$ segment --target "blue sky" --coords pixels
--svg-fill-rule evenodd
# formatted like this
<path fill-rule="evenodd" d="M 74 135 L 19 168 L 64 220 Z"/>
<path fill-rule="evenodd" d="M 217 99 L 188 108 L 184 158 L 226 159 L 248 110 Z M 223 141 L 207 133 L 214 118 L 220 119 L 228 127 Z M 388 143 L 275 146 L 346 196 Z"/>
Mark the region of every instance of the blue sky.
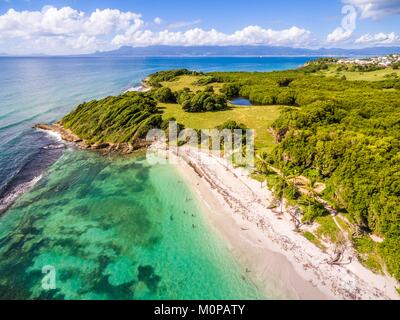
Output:
<path fill-rule="evenodd" d="M 0 52 L 24 54 L 31 53 L 43 53 L 60 54 L 92 52 L 98 50 L 111 50 L 123 45 L 140 46 L 161 44 L 168 45 L 281 45 L 297 47 L 361 47 L 383 45 L 400 45 L 400 0 L 302 0 L 269 1 L 265 0 L 207 0 L 197 1 L 169 0 L 119 0 L 115 1 L 101 0 L 0 0 Z"/>

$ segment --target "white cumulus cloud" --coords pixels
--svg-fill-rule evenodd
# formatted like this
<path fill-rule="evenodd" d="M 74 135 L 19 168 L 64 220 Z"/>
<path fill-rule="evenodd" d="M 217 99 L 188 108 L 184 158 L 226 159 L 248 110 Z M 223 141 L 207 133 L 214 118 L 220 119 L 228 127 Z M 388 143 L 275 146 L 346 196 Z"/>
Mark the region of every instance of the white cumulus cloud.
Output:
<path fill-rule="evenodd" d="M 0 16 L 0 38 L 7 39 L 14 43 L 19 40 L 19 47 L 23 47 L 21 43 L 35 52 L 56 53 L 63 52 L 67 53 L 82 52 L 89 52 L 103 47 L 105 43 L 103 37 L 112 36 L 119 32 L 133 33 L 142 27 L 144 23 L 139 14 L 131 12 L 124 12 L 114 9 L 97 10 L 88 15 L 81 11 L 76 10 L 70 7 L 64 7 L 59 9 L 51 6 L 46 6 L 40 11 L 18 11 L 11 9 L 4 14 Z M 106 47 L 111 47 L 109 43 Z"/>
<path fill-rule="evenodd" d="M 30 53 L 64 54 L 87 53 L 99 50 L 111 50 L 123 45 L 141 46 L 156 45 L 180 45 L 185 46 L 194 45 L 273 45 L 306 46 L 313 40 L 310 31 L 295 26 L 287 29 L 280 30 L 266 29 L 259 26 L 249 26 L 231 33 L 226 33 L 213 29 L 206 30 L 194 26 L 202 22 L 198 20 L 187 22 L 176 22 L 169 25 L 166 30 L 158 31 L 151 30 L 151 26 L 163 24 L 163 20 L 157 16 L 150 24 L 145 22 L 140 14 L 129 11 L 125 12 L 115 9 L 96 10 L 88 13 L 69 7 L 58 8 L 51 6 L 45 6 L 39 11 L 18 11 L 11 9 L 0 16 L 0 50 L 23 54 Z"/>
<path fill-rule="evenodd" d="M 198 45 L 277 45 L 306 46 L 311 40 L 311 32 L 297 27 L 281 30 L 264 29 L 258 26 L 248 26 L 248 27 L 230 34 L 220 32 L 215 29 L 205 30 L 198 28 L 191 29 L 183 32 L 181 31 L 174 32 L 166 30 L 159 32 L 154 32 L 147 30 L 139 30 L 130 34 L 118 35 L 113 39 L 113 44 L 118 45 L 146 46 L 151 45 L 183 45 L 181 46 Z"/>
<path fill-rule="evenodd" d="M 43 35 L 47 36 L 58 35 L 73 35 L 77 34 L 96 35 L 102 35 L 121 30 L 124 30 L 131 27 L 138 28 L 143 24 L 140 15 L 130 12 L 122 12 L 118 10 L 104 9 L 106 10 L 97 10 L 88 16 L 83 12 L 67 7 L 59 9 L 50 6 L 46 6 L 40 11 L 23 11 L 19 12 L 11 9 L 0 17 L 0 31 L 3 37 L 28 37 L 34 35 Z"/>
<path fill-rule="evenodd" d="M 343 0 L 343 3 L 355 6 L 360 10 L 361 14 L 361 18 L 369 18 L 378 19 L 388 15 L 395 15 L 400 14 L 400 0 Z"/>
<path fill-rule="evenodd" d="M 327 36 L 327 42 L 330 43 L 339 43 L 344 42 L 348 40 L 352 37 L 353 33 L 353 30 L 345 30 L 344 28 L 340 27 L 338 27 L 331 33 Z"/>
<path fill-rule="evenodd" d="M 370 44 L 377 45 L 391 45 L 400 44 L 400 36 L 393 32 L 387 34 L 383 33 L 371 34 L 366 34 L 362 36 L 355 41 L 358 44 L 367 44 L 372 45 Z"/>
<path fill-rule="evenodd" d="M 122 31 L 128 29 L 136 30 L 143 26 L 144 22 L 141 18 L 141 15 L 131 12 L 122 12 L 118 10 L 114 9 L 109 9 L 101 10 L 97 9 L 96 11 L 92 13 L 84 23 L 83 27 L 86 32 L 93 35 L 102 35 L 109 34 L 116 31 Z"/>

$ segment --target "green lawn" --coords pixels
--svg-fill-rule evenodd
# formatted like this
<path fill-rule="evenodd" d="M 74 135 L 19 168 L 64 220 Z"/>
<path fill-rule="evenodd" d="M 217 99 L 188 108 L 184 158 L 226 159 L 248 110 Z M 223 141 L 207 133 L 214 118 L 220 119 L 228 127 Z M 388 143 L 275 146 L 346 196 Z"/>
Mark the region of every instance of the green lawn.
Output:
<path fill-rule="evenodd" d="M 327 76 L 338 77 L 346 76 L 347 80 L 354 81 L 380 81 L 388 79 L 385 76 L 395 73 L 400 77 L 400 70 L 395 70 L 391 68 L 388 68 L 380 70 L 368 72 L 359 72 L 343 71 L 337 72 L 337 66 L 330 66 L 329 70 L 319 72 L 318 74 L 322 74 Z"/>
<path fill-rule="evenodd" d="M 203 76 L 191 76 L 185 75 L 179 77 L 175 80 L 174 81 L 162 82 L 161 85 L 167 87 L 168 87 L 173 91 L 177 91 L 181 90 L 185 88 L 189 88 L 191 91 L 195 92 L 203 90 L 208 86 L 213 86 L 215 92 L 219 92 L 223 85 L 223 83 L 214 83 L 207 85 L 198 85 L 194 84 L 200 79 L 205 77 Z"/>
<path fill-rule="evenodd" d="M 216 112 L 192 113 L 184 112 L 179 104 L 159 104 L 160 109 L 164 112 L 163 118 L 168 119 L 174 117 L 178 122 L 183 124 L 186 128 L 201 129 L 211 129 L 229 120 L 233 120 L 244 124 L 249 128 L 254 129 L 256 133 L 255 141 L 257 150 L 270 151 L 274 144 L 274 139 L 268 130 L 271 125 L 278 117 L 282 107 L 278 106 L 264 106 L 242 107 L 233 107 L 229 110 Z"/>
<path fill-rule="evenodd" d="M 321 249 L 324 250 L 326 249 L 324 245 L 322 243 L 313 233 L 306 231 L 303 234 L 303 235 L 306 239 L 314 244 Z"/>
<path fill-rule="evenodd" d="M 360 260 L 362 264 L 376 273 L 383 274 L 384 266 L 384 262 L 381 257 L 379 253 L 378 244 L 374 242 L 371 238 L 366 236 L 354 239 L 354 243 Z"/>
<path fill-rule="evenodd" d="M 179 104 L 164 104 L 160 103 L 159 106 L 164 112 L 163 118 L 168 119 L 173 117 L 187 128 L 200 129 L 211 129 L 229 120 L 233 120 L 237 122 L 242 123 L 251 129 L 255 129 L 256 135 L 255 139 L 256 149 L 259 151 L 270 151 L 274 145 L 274 139 L 268 130 L 274 121 L 279 117 L 281 106 L 261 106 L 243 107 L 231 106 L 230 110 L 216 112 L 194 113 L 184 112 Z M 181 76 L 173 81 L 160 83 L 164 86 L 168 87 L 173 91 L 179 91 L 186 87 L 195 92 L 205 89 L 207 86 L 194 84 L 204 76 Z M 213 86 L 214 91 L 218 93 L 223 86 L 223 83 L 213 83 L 208 86 Z"/>
<path fill-rule="evenodd" d="M 316 218 L 316 221 L 319 225 L 318 229 L 316 230 L 316 234 L 318 238 L 323 238 L 327 240 L 332 243 L 336 243 L 341 240 L 341 232 L 340 230 L 335 223 L 332 216 L 323 216 L 325 217 L 320 217 Z"/>

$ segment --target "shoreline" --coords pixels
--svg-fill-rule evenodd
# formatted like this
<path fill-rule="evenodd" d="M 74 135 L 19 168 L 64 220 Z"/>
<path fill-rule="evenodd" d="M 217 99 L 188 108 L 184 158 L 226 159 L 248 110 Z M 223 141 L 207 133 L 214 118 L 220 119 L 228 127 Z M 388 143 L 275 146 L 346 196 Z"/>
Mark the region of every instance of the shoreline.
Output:
<path fill-rule="evenodd" d="M 284 298 L 297 299 L 351 299 L 358 300 L 393 299 L 398 300 L 400 297 L 396 290 L 397 282 L 392 277 L 375 274 L 360 264 L 353 248 L 347 248 L 346 257 L 350 259 L 349 265 L 329 265 L 326 261 L 332 258 L 333 250 L 324 252 L 309 241 L 300 233 L 294 231 L 292 217 L 288 212 L 290 208 L 285 208 L 283 216 L 279 217 L 269 207 L 273 197 L 269 190 L 260 187 L 260 183 L 252 179 L 241 169 L 234 168 L 219 157 L 210 156 L 206 153 L 190 147 L 184 146 L 179 148 L 180 155 L 175 155 L 169 150 L 165 156 L 176 158 L 179 163 L 176 167 L 198 198 L 201 205 L 207 222 L 225 241 L 232 253 L 245 268 L 250 271 L 248 275 L 257 283 L 262 284 L 266 292 L 280 292 Z M 59 139 L 72 143 L 82 149 L 97 151 L 103 154 L 129 154 L 144 147 L 163 152 L 167 151 L 157 144 L 141 143 L 134 146 L 130 144 L 116 144 L 110 143 L 90 144 L 63 127 L 61 123 L 50 125 L 36 125 L 35 128 L 55 134 Z M 139 87 L 131 88 L 124 92 L 134 91 L 145 92 L 151 89 L 144 80 Z"/>
<path fill-rule="evenodd" d="M 51 124 L 37 124 L 32 128 L 43 131 L 50 135 L 52 135 L 58 140 L 65 141 L 63 142 L 71 143 L 81 149 L 88 150 L 93 150 L 98 151 L 104 154 L 109 154 L 113 153 L 120 154 L 130 154 L 138 150 L 149 146 L 150 143 L 142 141 L 136 144 L 126 143 L 112 143 L 108 142 L 100 143 L 89 143 L 84 139 L 81 138 L 70 130 L 65 128 L 61 121 Z M 122 93 L 123 94 L 130 92 L 148 92 L 152 90 L 152 87 L 147 84 L 148 78 L 145 78 L 139 86 L 129 88 Z"/>
<path fill-rule="evenodd" d="M 213 232 L 215 232 L 228 248 L 235 259 L 242 268 L 244 273 L 248 276 L 260 291 L 266 295 L 267 300 L 271 294 L 274 297 L 278 296 L 280 300 L 293 299 L 297 300 L 306 299 L 326 300 L 330 298 L 309 282 L 297 274 L 290 263 L 285 256 L 266 247 L 263 236 L 254 231 L 252 224 L 243 220 L 238 216 L 233 215 L 223 204 L 224 199 L 215 194 L 207 182 L 197 173 L 193 167 L 186 162 L 176 166 L 177 170 L 191 189 L 197 199 L 206 222 Z M 298 293 L 297 287 L 302 287 L 303 291 Z M 280 280 L 285 277 L 285 282 Z"/>
<path fill-rule="evenodd" d="M 38 124 L 34 126 L 35 129 L 43 131 L 55 136 L 56 138 L 68 143 L 71 143 L 81 149 L 88 150 L 97 151 L 103 154 L 112 154 L 112 153 L 124 155 L 131 154 L 136 151 L 143 148 L 147 147 L 151 144 L 149 142 L 141 141 L 134 145 L 130 143 L 97 143 L 91 144 L 86 141 L 75 134 L 71 130 L 64 128 L 59 122 L 54 124 Z"/>
<path fill-rule="evenodd" d="M 131 87 L 124 91 L 123 93 L 134 92 L 148 92 L 152 90 L 152 87 L 147 84 L 148 77 L 141 82 L 141 84 L 135 87 Z"/>
<path fill-rule="evenodd" d="M 388 276 L 378 275 L 367 269 L 359 263 L 353 250 L 349 250 L 348 255 L 352 257 L 350 265 L 329 265 L 326 261 L 330 258 L 332 253 L 323 252 L 300 234 L 295 232 L 287 208 L 282 217 L 278 217 L 268 206 L 273 194 L 265 188 L 261 188 L 259 182 L 252 179 L 241 169 L 236 169 L 227 164 L 225 160 L 188 146 L 180 147 L 178 155 L 155 143 L 150 149 L 176 161 L 176 167 L 199 199 L 206 219 L 210 225 L 225 241 L 232 253 L 250 274 L 255 283 L 261 284 L 267 295 L 270 291 L 282 293 L 284 299 L 309 299 L 324 300 L 328 299 L 363 300 L 400 299 L 396 289 L 396 280 Z"/>
<path fill-rule="evenodd" d="M 324 252 L 295 231 L 287 207 L 282 217 L 278 217 L 269 206 L 273 196 L 267 188 L 261 188 L 260 183 L 253 179 L 241 168 L 234 168 L 223 159 L 189 146 L 179 147 L 178 155 L 171 150 L 167 151 L 164 145 L 156 142 L 150 145 L 147 150 L 153 151 L 166 158 L 173 159 L 176 163 L 176 168 L 198 199 L 206 222 L 224 241 L 234 256 L 254 283 L 260 284 L 267 296 L 270 292 L 278 293 L 285 299 L 328 300 L 340 299 L 355 300 L 396 300 L 400 299 L 396 289 L 397 281 L 389 276 L 377 275 L 360 264 L 353 249 L 347 254 L 353 258 L 349 265 L 330 265 L 325 262 L 332 257 L 332 252 Z M 65 141 L 78 145 L 82 142 L 75 135 L 69 136 L 60 131 L 54 130 L 54 125 L 43 128 L 39 124 L 38 129 L 48 131 Z M 99 149 L 105 154 L 110 154 L 110 149 Z M 66 130 L 57 124 L 56 128 Z M 83 148 L 89 150 L 100 150 L 91 148 Z"/>

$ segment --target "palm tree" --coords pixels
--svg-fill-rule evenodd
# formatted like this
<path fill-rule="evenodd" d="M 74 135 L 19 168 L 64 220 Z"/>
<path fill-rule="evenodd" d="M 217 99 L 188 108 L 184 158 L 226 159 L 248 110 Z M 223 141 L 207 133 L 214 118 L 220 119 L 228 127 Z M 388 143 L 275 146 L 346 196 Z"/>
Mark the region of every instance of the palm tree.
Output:
<path fill-rule="evenodd" d="M 259 173 L 266 175 L 270 173 L 268 159 L 268 154 L 265 152 L 263 152 L 256 155 L 256 168 Z M 263 188 L 263 182 L 265 182 L 265 180 L 263 181 L 261 181 L 261 188 Z"/>
<path fill-rule="evenodd" d="M 265 174 L 269 172 L 268 154 L 265 152 L 263 152 L 256 155 L 257 162 L 256 160 L 256 167 L 259 172 L 263 174 Z"/>
<path fill-rule="evenodd" d="M 281 199 L 281 208 L 280 213 L 282 216 L 283 212 L 284 197 L 286 189 L 286 188 L 291 186 L 291 187 L 295 188 L 295 184 L 293 183 L 293 179 L 295 179 L 297 175 L 289 174 L 289 171 L 285 168 L 283 168 L 280 175 L 279 189 L 278 192 L 279 196 Z"/>
<path fill-rule="evenodd" d="M 315 190 L 316 186 L 316 182 L 317 182 L 315 178 L 309 178 L 311 179 L 307 179 L 307 181 L 304 187 L 302 187 L 306 190 L 308 198 L 308 210 L 310 210 L 311 203 L 311 199 L 315 199 L 318 194 Z"/>

